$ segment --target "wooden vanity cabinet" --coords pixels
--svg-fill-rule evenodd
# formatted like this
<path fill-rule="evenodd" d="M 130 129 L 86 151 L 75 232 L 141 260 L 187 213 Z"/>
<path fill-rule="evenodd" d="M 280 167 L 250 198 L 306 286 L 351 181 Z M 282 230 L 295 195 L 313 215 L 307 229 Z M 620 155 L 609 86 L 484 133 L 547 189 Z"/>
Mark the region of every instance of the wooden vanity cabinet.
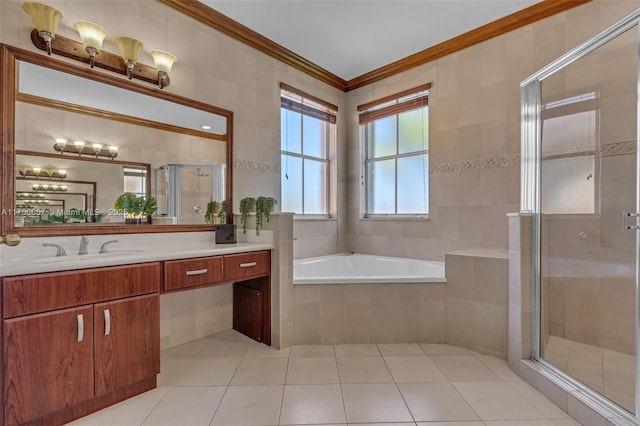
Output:
<path fill-rule="evenodd" d="M 2 409 L 4 425 L 40 424 L 45 425 L 62 424 L 155 387 L 157 374 L 160 369 L 159 306 L 160 276 L 160 263 L 144 264 L 2 278 L 3 313 L 2 346 L 3 362 L 3 386 Z"/>

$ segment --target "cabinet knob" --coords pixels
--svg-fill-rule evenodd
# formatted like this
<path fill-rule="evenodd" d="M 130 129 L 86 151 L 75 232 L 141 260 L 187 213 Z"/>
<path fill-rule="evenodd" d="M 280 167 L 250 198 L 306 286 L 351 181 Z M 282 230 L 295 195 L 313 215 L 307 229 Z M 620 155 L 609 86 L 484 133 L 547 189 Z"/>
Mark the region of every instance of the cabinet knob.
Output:
<path fill-rule="evenodd" d="M 15 234 L 10 234 L 4 237 L 0 237 L 0 244 L 5 244 L 8 246 L 13 247 L 19 245 L 21 241 L 21 237 L 19 235 Z"/>

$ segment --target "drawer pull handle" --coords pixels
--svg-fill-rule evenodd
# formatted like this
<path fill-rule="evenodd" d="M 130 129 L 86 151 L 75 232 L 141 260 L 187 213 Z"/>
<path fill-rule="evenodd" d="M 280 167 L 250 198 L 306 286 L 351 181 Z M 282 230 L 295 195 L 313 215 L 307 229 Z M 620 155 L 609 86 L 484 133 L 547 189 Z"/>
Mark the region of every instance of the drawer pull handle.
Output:
<path fill-rule="evenodd" d="M 78 331 L 77 336 L 77 342 L 82 342 L 84 337 L 84 324 L 83 315 L 78 313 L 77 318 Z"/>
<path fill-rule="evenodd" d="M 208 271 L 208 269 L 199 269 L 201 270 L 196 270 L 186 271 L 186 275 L 189 276 L 206 274 Z"/>
<path fill-rule="evenodd" d="M 106 336 L 110 335 L 111 329 L 110 311 L 107 308 L 104 312 L 105 328 L 104 335 Z"/>
<path fill-rule="evenodd" d="M 242 263 L 240 264 L 240 268 L 245 268 L 252 267 L 257 265 L 257 262 L 253 261 L 255 262 Z"/>

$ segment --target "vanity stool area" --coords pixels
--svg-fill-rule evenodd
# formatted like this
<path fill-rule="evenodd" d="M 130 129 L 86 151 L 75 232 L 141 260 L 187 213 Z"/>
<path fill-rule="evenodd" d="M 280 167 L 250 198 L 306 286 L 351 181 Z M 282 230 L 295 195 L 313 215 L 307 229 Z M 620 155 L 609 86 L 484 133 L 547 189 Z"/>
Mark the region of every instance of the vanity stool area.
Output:
<path fill-rule="evenodd" d="M 145 262 L 122 265 L 118 257 L 112 257 L 113 266 L 90 267 L 95 259 L 69 261 L 69 269 L 84 261 L 87 268 L 15 275 L 2 277 L 1 305 L 3 324 L 0 334 L 4 368 L 0 376 L 3 386 L 2 400 L 3 425 L 60 425 L 156 387 L 156 376 L 160 371 L 160 297 L 163 293 L 188 291 L 198 288 L 226 285 L 234 286 L 233 315 L 233 328 L 260 342 L 271 345 L 271 246 L 267 244 L 233 244 L 228 246 L 199 250 L 196 258 L 187 250 L 162 253 L 143 255 Z M 52 268 L 61 269 L 63 262 L 52 262 Z M 107 262 L 96 255 L 97 262 Z"/>

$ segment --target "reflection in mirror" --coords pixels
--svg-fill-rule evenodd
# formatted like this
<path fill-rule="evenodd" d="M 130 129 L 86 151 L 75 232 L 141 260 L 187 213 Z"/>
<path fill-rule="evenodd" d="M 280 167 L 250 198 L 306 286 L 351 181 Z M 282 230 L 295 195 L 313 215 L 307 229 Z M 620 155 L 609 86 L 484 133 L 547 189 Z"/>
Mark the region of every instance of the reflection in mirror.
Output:
<path fill-rule="evenodd" d="M 38 192 L 33 189 L 34 173 L 21 174 L 20 169 L 66 170 L 65 178 L 40 172 L 36 180 L 44 184 L 66 185 L 68 196 L 58 197 L 46 193 L 44 201 L 64 200 L 64 206 L 59 202 L 44 215 L 16 216 L 15 226 L 25 226 L 61 223 L 123 223 L 125 218 L 114 211 L 114 200 L 124 192 L 132 192 L 141 195 L 161 195 L 153 186 L 149 170 L 172 164 L 196 164 L 217 165 L 216 171 L 201 166 L 194 179 L 184 178 L 176 199 L 185 201 L 184 207 L 191 209 L 188 215 L 171 211 L 177 217 L 175 221 L 158 220 L 153 223 L 205 224 L 204 211 L 198 213 L 193 206 L 202 206 L 203 211 L 210 200 L 224 197 L 228 170 L 225 166 L 227 159 L 227 117 L 134 92 L 25 62 L 19 61 L 19 91 L 15 105 L 15 152 L 29 155 L 17 155 L 15 165 L 16 187 L 16 205 L 20 205 L 18 193 Z M 69 198 L 71 194 L 87 194 L 83 209 L 79 198 L 73 200 Z M 95 182 L 93 192 L 81 187 L 81 182 Z M 163 209 L 156 213 L 169 216 L 168 203 L 162 203 Z M 108 147 L 117 147 L 117 154 L 110 156 Z M 75 141 L 83 141 L 85 147 L 74 145 Z M 79 214 L 71 208 L 87 212 Z"/>

